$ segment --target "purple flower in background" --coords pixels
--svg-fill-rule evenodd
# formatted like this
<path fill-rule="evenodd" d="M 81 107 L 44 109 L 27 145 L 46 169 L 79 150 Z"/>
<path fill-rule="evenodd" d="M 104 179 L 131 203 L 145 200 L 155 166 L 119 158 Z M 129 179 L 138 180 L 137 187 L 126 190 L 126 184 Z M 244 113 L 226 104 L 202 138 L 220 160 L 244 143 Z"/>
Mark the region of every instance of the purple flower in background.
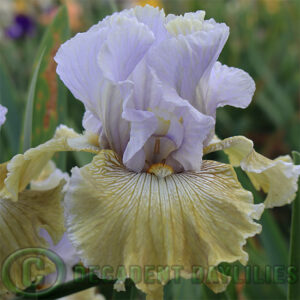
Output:
<path fill-rule="evenodd" d="M 30 36 L 34 35 L 35 31 L 36 25 L 33 19 L 30 17 L 23 14 L 19 14 L 15 16 L 13 24 L 7 28 L 5 29 L 6 36 L 12 39 L 18 39 L 22 38 L 26 36 Z"/>

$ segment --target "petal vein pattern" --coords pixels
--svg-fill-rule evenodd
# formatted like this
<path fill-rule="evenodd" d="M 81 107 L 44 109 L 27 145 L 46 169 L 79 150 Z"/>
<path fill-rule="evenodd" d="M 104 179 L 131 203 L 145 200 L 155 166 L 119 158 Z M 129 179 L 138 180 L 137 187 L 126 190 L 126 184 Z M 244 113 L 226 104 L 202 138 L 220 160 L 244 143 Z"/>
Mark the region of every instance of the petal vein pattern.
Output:
<path fill-rule="evenodd" d="M 199 265 L 205 268 L 217 265 L 221 262 L 232 262 L 238 260 L 245 264 L 249 256 L 242 250 L 247 238 L 260 232 L 261 226 L 252 220 L 260 218 L 264 205 L 254 205 L 252 195 L 241 187 L 231 166 L 211 161 L 204 161 L 201 170 L 197 172 L 187 172 L 171 175 L 164 178 L 159 178 L 151 174 L 130 172 L 124 167 L 120 159 L 113 151 L 104 150 L 95 157 L 92 163 L 80 169 L 73 169 L 70 185 L 65 201 L 68 233 L 71 241 L 86 265 L 109 265 L 116 269 L 119 265 L 124 265 L 128 273 L 130 265 L 137 265 L 143 267 L 147 265 L 159 265 L 168 266 L 181 265 L 185 268 L 183 274 L 190 276 L 192 265 Z M 151 294 L 152 286 L 143 283 L 136 285 L 147 293 Z"/>

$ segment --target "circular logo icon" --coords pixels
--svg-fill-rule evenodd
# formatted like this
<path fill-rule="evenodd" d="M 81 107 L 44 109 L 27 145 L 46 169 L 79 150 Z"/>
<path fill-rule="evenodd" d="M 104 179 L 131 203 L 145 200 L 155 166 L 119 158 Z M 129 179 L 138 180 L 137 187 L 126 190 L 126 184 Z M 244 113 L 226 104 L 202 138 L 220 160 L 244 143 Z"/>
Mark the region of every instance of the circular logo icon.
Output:
<path fill-rule="evenodd" d="M 66 267 L 63 261 L 57 254 L 50 250 L 42 248 L 27 248 L 25 249 L 21 249 L 15 252 L 8 257 L 3 264 L 1 274 L 3 284 L 4 284 L 9 291 L 23 296 L 30 297 L 46 295 L 54 290 L 59 285 L 65 282 L 66 274 Z M 41 271 L 45 270 L 45 258 L 49 259 L 55 266 L 57 276 L 55 282 L 49 287 L 45 289 L 32 292 L 25 291 L 19 288 L 12 278 L 11 273 L 12 268 L 14 264 L 18 261 L 19 267 L 21 268 L 20 272 L 22 285 L 25 287 L 31 286 L 32 282 L 32 266 L 34 266 L 37 270 Z M 35 281 L 38 285 L 43 280 L 44 276 L 39 275 L 35 277 Z M 21 261 L 22 257 L 24 259 Z"/>

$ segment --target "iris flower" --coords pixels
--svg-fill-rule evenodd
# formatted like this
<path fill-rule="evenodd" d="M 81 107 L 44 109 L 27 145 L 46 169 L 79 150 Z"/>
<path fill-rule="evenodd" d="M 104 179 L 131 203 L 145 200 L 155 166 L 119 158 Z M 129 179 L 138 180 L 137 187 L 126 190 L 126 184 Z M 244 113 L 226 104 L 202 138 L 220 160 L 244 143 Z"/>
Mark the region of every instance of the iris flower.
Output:
<path fill-rule="evenodd" d="M 55 58 L 58 65 L 57 73 L 76 98 L 84 104 L 86 111 L 82 122 L 86 132 L 81 136 L 65 126 L 59 127 L 54 138 L 46 143 L 12 159 L 8 164 L 2 192 L 12 201 L 19 201 L 20 193 L 45 165 L 57 151 L 86 151 L 95 154 L 92 162 L 84 167 L 73 169 L 64 200 L 67 233 L 80 258 L 86 266 L 109 266 L 116 271 L 121 265 L 125 270 L 125 277 L 131 277 L 130 268 L 136 266 L 143 268 L 154 267 L 150 283 L 145 272 L 141 281 L 136 283 L 137 287 L 147 294 L 148 299 L 163 299 L 163 285 L 176 275 L 173 266 L 181 266 L 181 277 L 190 278 L 193 272 L 193 266 L 201 266 L 205 272 L 213 271 L 214 281 L 206 280 L 205 284 L 217 293 L 223 291 L 229 281 L 215 267 L 224 262 L 231 263 L 237 261 L 246 264 L 249 256 L 243 249 L 247 239 L 261 232 L 261 225 L 254 220 L 259 219 L 265 207 L 281 206 L 291 202 L 295 196 L 300 167 L 293 164 L 290 157 L 286 156 L 271 160 L 254 151 L 252 140 L 239 136 L 219 140 L 215 134 L 216 108 L 228 105 L 245 108 L 249 105 L 255 90 L 255 83 L 246 72 L 222 64 L 217 60 L 229 34 L 229 28 L 224 24 L 204 19 L 205 13 L 200 11 L 182 16 L 166 15 L 163 10 L 148 6 L 121 11 L 106 18 L 84 33 L 80 33 L 61 46 Z M 249 176 L 255 187 L 268 193 L 264 203 L 254 204 L 252 194 L 240 185 L 233 167 L 241 167 Z M 230 165 L 205 159 L 205 155 L 215 151 L 224 151 L 229 157 Z M 124 280 L 124 276 L 111 274 L 117 280 L 118 290 Z M 169 267 L 170 276 L 166 281 L 164 275 Z"/>
<path fill-rule="evenodd" d="M 244 137 L 233 137 L 220 141 L 214 137 L 215 130 L 216 108 L 227 105 L 244 108 L 249 105 L 255 90 L 255 83 L 245 71 L 223 65 L 217 60 L 229 34 L 229 28 L 224 24 L 216 23 L 213 19 L 204 20 L 205 13 L 200 11 L 182 16 L 165 15 L 163 10 L 146 6 L 123 11 L 109 16 L 86 32 L 78 34 L 62 46 L 56 55 L 57 73 L 76 98 L 85 105 L 86 111 L 83 122 L 85 129 L 99 136 L 100 152 L 90 164 L 80 169 L 74 167 L 65 200 L 68 235 L 86 265 L 111 265 L 115 271 L 119 265 L 125 266 L 128 277 L 130 266 L 184 266 L 183 276 L 191 276 L 193 264 L 208 269 L 221 263 L 239 261 L 245 265 L 249 256 L 243 249 L 246 239 L 260 232 L 262 227 L 253 220 L 260 218 L 264 208 L 283 205 L 292 201 L 295 196 L 299 171 L 288 156 L 270 160 L 255 152 L 251 141 Z M 233 166 L 241 166 L 249 175 L 256 188 L 262 188 L 268 195 L 264 204 L 254 205 L 252 193 L 243 189 L 237 179 Z M 162 286 L 158 284 L 147 284 L 144 280 L 136 285 L 154 299 L 162 298 Z M 229 155 L 231 165 L 203 159 L 203 155 L 222 149 Z M 225 288 L 220 275 L 220 284 L 207 284 L 218 293 Z M 157 279 L 160 272 L 154 272 Z"/>

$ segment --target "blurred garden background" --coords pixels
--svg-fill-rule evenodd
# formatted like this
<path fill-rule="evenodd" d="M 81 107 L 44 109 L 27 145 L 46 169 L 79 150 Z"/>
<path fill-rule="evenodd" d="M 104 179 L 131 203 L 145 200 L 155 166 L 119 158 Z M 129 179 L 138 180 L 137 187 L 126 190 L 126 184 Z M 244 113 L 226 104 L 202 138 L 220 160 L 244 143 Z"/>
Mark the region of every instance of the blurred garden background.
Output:
<path fill-rule="evenodd" d="M 275 158 L 281 155 L 290 154 L 292 150 L 300 151 L 300 67 L 300 1 L 286 0 L 186 0 L 144 1 L 122 0 L 111 2 L 107 0 L 0 0 L 0 103 L 8 108 L 7 121 L 0 131 L 0 162 L 7 161 L 14 155 L 26 149 L 23 140 L 25 112 L 28 101 L 32 101 L 33 108 L 32 137 L 32 146 L 36 146 L 53 136 L 56 125 L 62 123 L 74 128 L 78 132 L 82 131 L 81 121 L 85 107 L 71 95 L 56 76 L 56 66 L 53 58 L 60 44 L 78 32 L 84 31 L 113 11 L 147 3 L 165 8 L 166 13 L 180 14 L 201 9 L 206 11 L 206 19 L 213 18 L 219 22 L 225 22 L 230 28 L 230 37 L 219 59 L 222 63 L 246 70 L 256 81 L 256 92 L 250 106 L 245 110 L 229 107 L 220 108 L 217 115 L 217 133 L 220 138 L 243 135 L 253 140 L 257 151 L 270 158 Z M 291 213 L 291 206 L 265 211 L 261 221 L 263 228 L 262 234 L 249 240 L 247 248 L 250 257 L 249 264 L 259 266 L 259 278 L 264 279 L 260 284 L 253 282 L 243 283 L 244 274 L 243 269 L 239 264 L 239 277 L 241 282 L 237 284 L 232 283 L 224 294 L 215 295 L 203 286 L 186 280 L 180 285 L 170 282 L 166 287 L 165 299 L 287 299 L 287 280 L 275 282 L 268 277 L 268 265 L 274 270 L 275 266 L 288 266 Z M 61 168 L 68 170 L 76 164 L 81 166 L 91 159 L 85 154 L 76 153 L 57 158 Z M 99 287 L 108 299 L 144 299 L 142 295 L 129 284 L 128 293 L 117 293 L 106 287 Z M 265 195 L 254 190 L 246 175 L 236 169 L 245 187 L 254 193 L 256 202 L 261 202 Z M 217 159 L 226 161 L 226 157 L 218 154 Z M 65 5 L 66 9 L 60 9 L 60 5 Z"/>

